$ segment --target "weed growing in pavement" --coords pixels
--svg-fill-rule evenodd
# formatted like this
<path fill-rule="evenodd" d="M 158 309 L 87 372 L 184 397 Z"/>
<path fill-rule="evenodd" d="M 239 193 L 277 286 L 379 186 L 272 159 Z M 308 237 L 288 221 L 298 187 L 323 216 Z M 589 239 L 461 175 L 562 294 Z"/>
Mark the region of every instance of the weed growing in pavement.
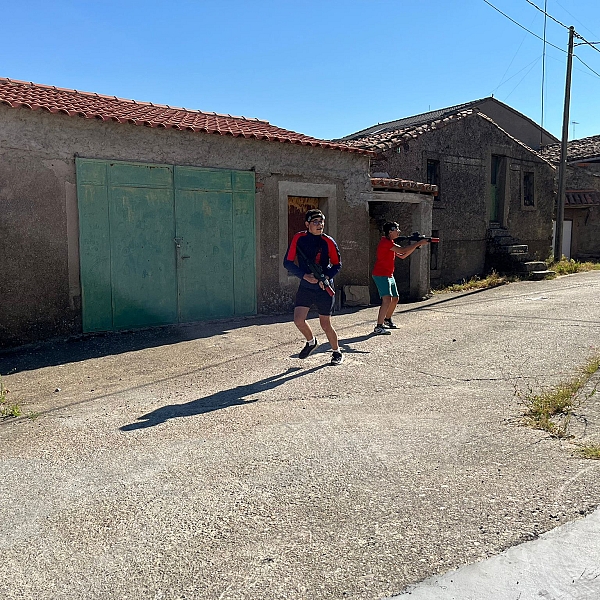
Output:
<path fill-rule="evenodd" d="M 7 395 L 9 392 L 9 390 L 5 388 L 0 376 L 0 418 L 17 417 L 21 415 L 21 410 L 18 404 L 11 404 L 8 402 Z"/>
<path fill-rule="evenodd" d="M 563 256 L 560 261 L 554 262 L 552 258 L 547 261 L 547 268 L 553 271 L 558 275 L 565 275 L 585 271 L 600 270 L 600 263 L 590 262 L 580 262 L 573 259 L 567 259 Z"/>
<path fill-rule="evenodd" d="M 580 455 L 585 458 L 591 459 L 600 460 L 600 445 L 596 444 L 589 444 L 587 445 L 583 445 L 576 449 L 576 453 Z"/>
<path fill-rule="evenodd" d="M 536 392 L 530 387 L 524 392 L 515 387 L 515 396 L 519 398 L 524 407 L 524 423 L 534 428 L 543 430 L 558 438 L 564 438 L 569 437 L 568 428 L 574 409 L 593 396 L 596 392 L 599 383 L 596 383 L 590 392 L 582 393 L 583 389 L 589 380 L 600 368 L 600 354 L 594 354 L 581 369 L 579 373 L 570 379 L 540 392 Z"/>
<path fill-rule="evenodd" d="M 460 283 L 450 285 L 445 287 L 432 290 L 433 293 L 468 291 L 478 289 L 484 289 L 496 287 L 509 283 L 522 280 L 521 278 L 515 275 L 500 275 L 493 270 L 490 274 L 482 278 L 478 276 L 474 276 L 469 280 L 464 280 Z"/>
<path fill-rule="evenodd" d="M 527 276 L 521 276 L 516 274 L 510 275 L 500 275 L 493 270 L 490 274 L 484 277 L 475 276 L 468 280 L 463 280 L 462 282 L 434 289 L 432 289 L 432 293 L 457 292 L 491 288 L 510 283 L 527 280 Z M 552 278 L 558 275 L 565 275 L 583 271 L 600 270 L 600 263 L 590 262 L 579 262 L 572 259 L 568 260 L 564 256 L 561 260 L 556 262 L 551 258 L 546 261 L 547 269 L 554 271 L 556 275 L 548 275 L 547 278 Z"/>

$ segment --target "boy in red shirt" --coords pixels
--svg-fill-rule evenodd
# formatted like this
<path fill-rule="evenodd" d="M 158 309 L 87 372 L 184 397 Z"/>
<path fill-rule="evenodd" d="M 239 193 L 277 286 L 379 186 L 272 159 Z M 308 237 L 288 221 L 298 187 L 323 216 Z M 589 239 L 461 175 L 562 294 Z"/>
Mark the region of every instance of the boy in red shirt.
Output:
<path fill-rule="evenodd" d="M 383 226 L 384 235 L 377 246 L 376 261 L 372 273 L 377 288 L 382 301 L 377 320 L 377 324 L 374 330 L 374 334 L 383 335 L 391 335 L 390 329 L 398 328 L 391 319 L 399 299 L 399 295 L 394 277 L 395 261 L 396 256 L 404 260 L 418 248 L 428 243 L 428 240 L 420 240 L 404 247 L 399 246 L 393 242 L 400 235 L 398 222 L 386 222 Z"/>

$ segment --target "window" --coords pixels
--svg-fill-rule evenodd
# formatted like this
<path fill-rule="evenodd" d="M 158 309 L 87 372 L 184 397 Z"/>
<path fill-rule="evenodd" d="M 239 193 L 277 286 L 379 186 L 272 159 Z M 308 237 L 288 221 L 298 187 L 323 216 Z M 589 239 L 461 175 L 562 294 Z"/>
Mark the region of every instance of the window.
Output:
<path fill-rule="evenodd" d="M 523 177 L 523 206 L 535 206 L 534 189 L 534 172 L 524 172 Z"/>
<path fill-rule="evenodd" d="M 440 160 L 427 160 L 427 183 L 429 184 L 438 186 L 438 193 L 436 197 L 435 195 L 435 200 L 441 200 L 440 179 Z"/>
<path fill-rule="evenodd" d="M 308 210 L 318 208 L 320 205 L 319 198 L 312 197 L 292 196 L 288 196 L 288 238 L 287 243 L 289 244 L 295 233 L 306 229 L 305 222 L 305 215 Z"/>

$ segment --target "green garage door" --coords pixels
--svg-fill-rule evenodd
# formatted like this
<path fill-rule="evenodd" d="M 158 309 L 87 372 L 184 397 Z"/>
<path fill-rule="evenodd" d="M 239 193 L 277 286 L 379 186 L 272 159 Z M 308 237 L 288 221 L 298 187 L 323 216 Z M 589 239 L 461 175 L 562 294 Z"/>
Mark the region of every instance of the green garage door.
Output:
<path fill-rule="evenodd" d="M 80 263 L 82 294 L 83 328 L 85 332 L 124 329 L 252 314 L 256 311 L 255 288 L 255 271 L 254 173 L 185 167 L 76 159 L 80 228 Z"/>

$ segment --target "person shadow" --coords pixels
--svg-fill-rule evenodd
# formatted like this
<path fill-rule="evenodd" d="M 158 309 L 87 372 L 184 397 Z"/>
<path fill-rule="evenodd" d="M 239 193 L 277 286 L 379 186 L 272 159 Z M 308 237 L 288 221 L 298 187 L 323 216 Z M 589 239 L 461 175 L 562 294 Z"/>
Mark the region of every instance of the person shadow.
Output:
<path fill-rule="evenodd" d="M 365 341 L 373 337 L 373 333 L 368 334 L 344 339 L 339 339 L 339 344 L 341 349 L 343 353 L 348 354 L 370 354 L 370 351 L 359 350 L 351 346 L 350 344 L 354 344 Z"/>
<path fill-rule="evenodd" d="M 120 430 L 125 432 L 152 427 L 173 419 L 199 415 L 237 405 L 244 405 L 257 402 L 258 398 L 247 398 L 275 388 L 294 379 L 316 372 L 327 365 L 320 365 L 309 369 L 303 369 L 299 367 L 291 367 L 282 373 L 277 374 L 246 385 L 240 385 L 230 389 L 220 391 L 210 395 L 196 399 L 187 403 L 164 406 L 137 418 L 136 422 L 121 426 Z"/>

